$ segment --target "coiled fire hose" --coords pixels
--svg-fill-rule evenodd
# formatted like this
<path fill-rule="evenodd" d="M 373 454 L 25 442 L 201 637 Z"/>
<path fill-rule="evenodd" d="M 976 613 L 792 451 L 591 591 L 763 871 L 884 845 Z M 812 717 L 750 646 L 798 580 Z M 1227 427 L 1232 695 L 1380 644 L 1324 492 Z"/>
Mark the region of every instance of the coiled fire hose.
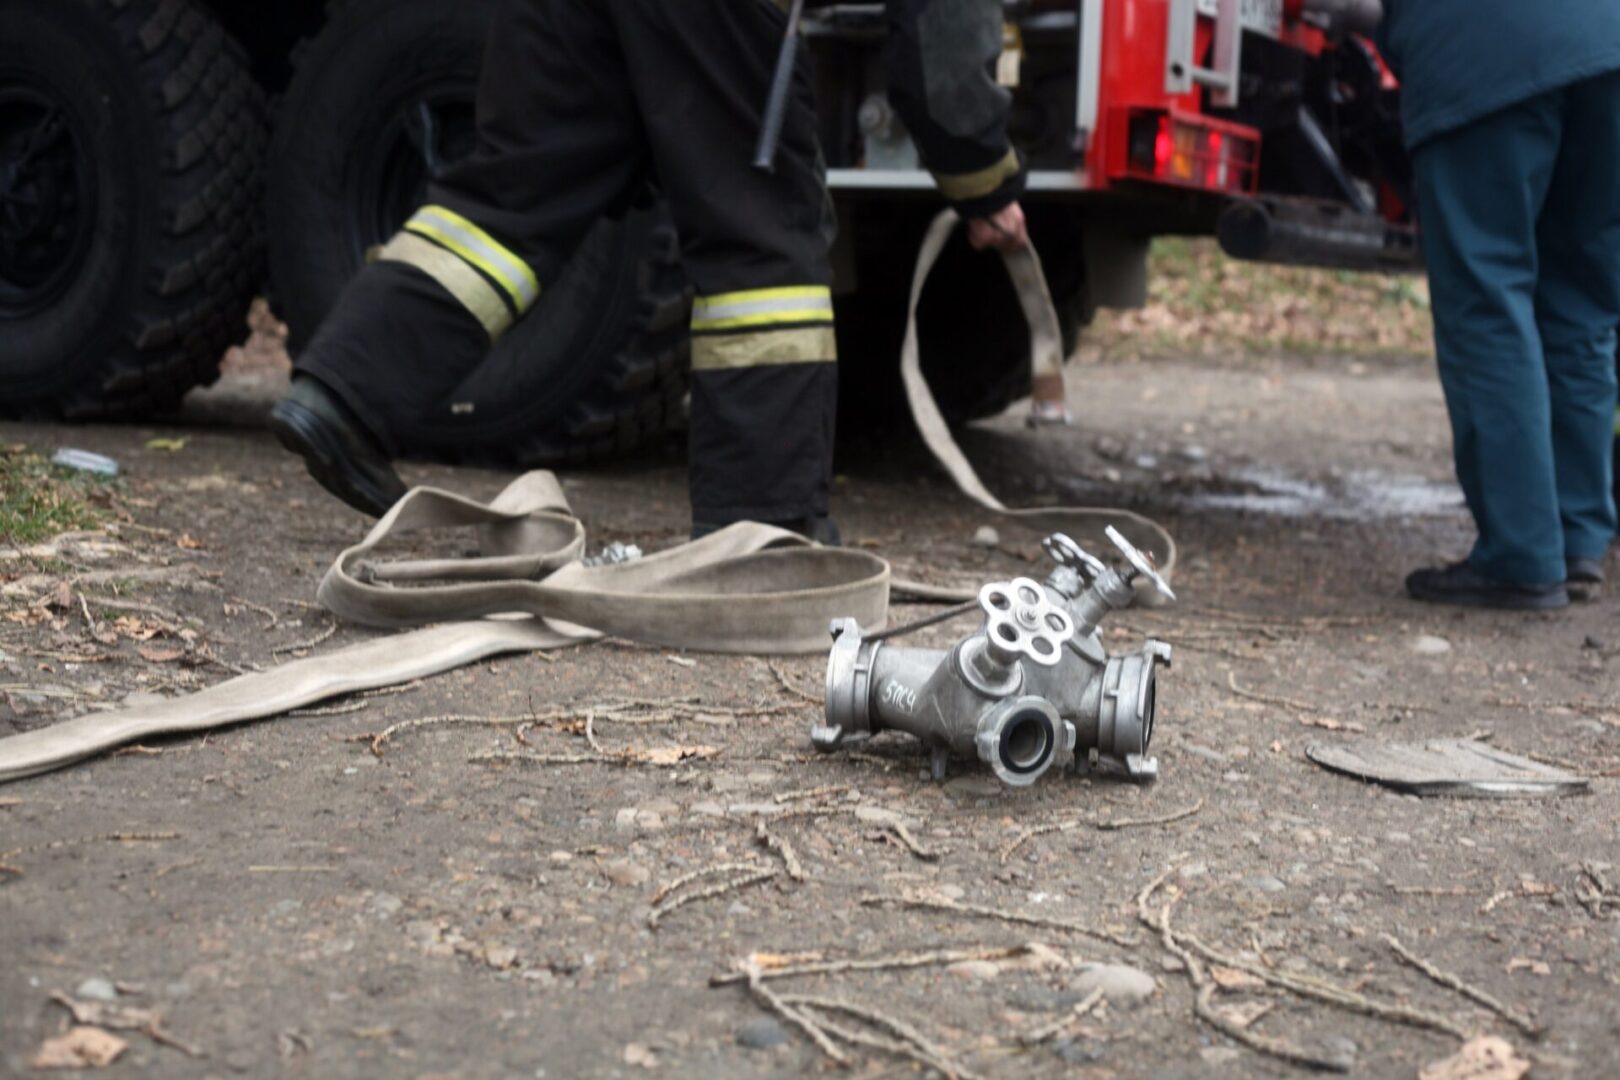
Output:
<path fill-rule="evenodd" d="M 316 597 L 334 616 L 368 626 L 413 629 L 229 680 L 171 701 L 90 714 L 0 740 L 0 783 L 43 773 L 138 740 L 267 718 L 338 696 L 404 683 L 505 653 L 557 648 L 610 635 L 666 646 L 724 653 L 815 653 L 827 650 L 830 620 L 849 616 L 874 629 L 885 624 L 892 578 L 886 561 L 864 550 L 819 547 L 790 532 L 755 523 L 741 523 L 637 561 L 589 566 L 581 561 L 587 538 L 553 474 L 539 470 L 521 476 L 487 505 L 431 486 L 412 489 L 359 542 L 339 555 L 321 583 Z M 951 437 L 920 370 L 915 317 L 924 283 L 958 218 L 947 209 L 932 224 L 919 253 L 902 365 L 908 397 L 924 440 L 960 489 L 980 505 L 1030 529 L 1093 538 L 1112 524 L 1152 558 L 1166 578 L 1174 568 L 1175 544 L 1157 523 L 1126 511 L 1093 508 L 1008 510 L 984 486 Z M 1031 328 L 1032 368 L 1036 381 L 1062 378 L 1058 321 L 1033 249 L 1004 256 Z M 478 557 L 389 562 L 375 554 L 384 540 L 410 531 L 477 526 L 481 553 Z M 966 600 L 977 592 L 893 582 L 895 590 L 927 599 Z"/>

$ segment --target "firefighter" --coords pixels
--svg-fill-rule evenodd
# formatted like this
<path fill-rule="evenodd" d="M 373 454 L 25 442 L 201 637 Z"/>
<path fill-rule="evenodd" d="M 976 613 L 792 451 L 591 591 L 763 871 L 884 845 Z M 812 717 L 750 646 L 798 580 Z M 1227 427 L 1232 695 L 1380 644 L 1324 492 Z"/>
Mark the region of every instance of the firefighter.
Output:
<path fill-rule="evenodd" d="M 1405 137 L 1411 152 L 1431 293 L 1439 371 L 1453 431 L 1455 470 L 1479 533 L 1470 555 L 1458 564 L 1416 571 L 1406 581 L 1412 597 L 1436 602 L 1519 609 L 1557 608 L 1602 586 L 1604 555 L 1617 530 L 1611 455 L 1616 405 L 1615 328 L 1620 320 L 1620 4 L 1613 0 L 1567 0 L 1545 5 L 1515 0 L 1388 0 L 1380 35 L 1402 86 Z"/>
<path fill-rule="evenodd" d="M 406 489 L 392 468 L 396 423 L 439 405 L 512 324 L 534 308 L 595 220 L 622 211 L 651 176 L 666 196 L 679 234 L 685 270 L 694 288 L 689 481 L 694 536 L 743 519 L 774 523 L 830 543 L 838 538 L 827 512 L 837 383 L 829 250 L 835 226 L 817 139 L 808 62 L 798 64 L 774 174 L 750 165 L 774 64 L 786 28 L 785 3 L 759 0 L 509 0 L 498 9 L 485 58 L 477 105 L 478 147 L 429 191 L 429 199 L 356 278 L 300 357 L 289 394 L 273 408 L 271 428 L 328 491 L 366 514 L 382 515 Z M 889 92 L 946 197 L 964 216 L 974 246 L 1021 247 L 1028 239 L 1020 207 L 1026 168 L 1006 137 L 1010 96 L 990 78 L 1002 42 L 1000 0 L 889 0 L 886 62 Z"/>

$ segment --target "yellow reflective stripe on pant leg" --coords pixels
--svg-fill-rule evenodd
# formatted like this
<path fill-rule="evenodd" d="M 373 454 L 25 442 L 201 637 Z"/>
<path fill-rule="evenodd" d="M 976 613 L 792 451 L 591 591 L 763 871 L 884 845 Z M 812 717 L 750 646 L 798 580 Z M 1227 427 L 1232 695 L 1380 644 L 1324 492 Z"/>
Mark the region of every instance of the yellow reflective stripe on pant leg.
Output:
<path fill-rule="evenodd" d="M 526 313 L 538 299 L 542 288 L 532 269 L 522 260 L 469 220 L 443 206 L 425 206 L 405 224 L 405 230 L 427 237 L 453 252 L 498 283 L 511 298 L 519 315 Z"/>
<path fill-rule="evenodd" d="M 481 323 L 494 342 L 515 322 L 512 312 L 495 288 L 457 255 L 425 239 L 407 232 L 400 232 L 376 253 L 376 260 L 398 262 L 413 266 L 425 273 L 454 297 Z"/>
<path fill-rule="evenodd" d="M 824 286 L 793 286 L 728 293 L 697 298 L 694 302 L 691 327 L 695 333 L 750 327 L 780 326 L 833 321 L 833 306 L 830 289 Z"/>
<path fill-rule="evenodd" d="M 835 362 L 837 349 L 834 328 L 828 325 L 739 334 L 694 334 L 691 343 L 692 367 L 694 371 L 737 370 L 776 365 Z"/>

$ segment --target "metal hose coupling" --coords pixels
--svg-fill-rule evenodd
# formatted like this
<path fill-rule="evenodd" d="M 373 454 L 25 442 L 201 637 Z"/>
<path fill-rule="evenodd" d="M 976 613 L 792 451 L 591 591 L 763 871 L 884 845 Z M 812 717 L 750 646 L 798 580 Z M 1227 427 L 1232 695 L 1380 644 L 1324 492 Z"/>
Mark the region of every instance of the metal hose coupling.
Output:
<path fill-rule="evenodd" d="M 1157 701 L 1157 670 L 1170 663 L 1170 646 L 1151 640 L 1137 653 L 1108 656 L 1097 626 L 1107 614 L 1135 603 L 1137 580 L 1143 578 L 1170 600 L 1175 596 L 1142 554 L 1111 528 L 1108 535 L 1129 564 L 1124 572 L 1110 568 L 1060 533 L 1048 538 L 1043 547 L 1058 564 L 1044 583 L 1023 577 L 985 585 L 977 598 L 984 619 L 978 630 L 947 650 L 899 648 L 882 638 L 866 638 L 854 618 L 834 619 L 826 685 L 825 722 L 811 728 L 812 745 L 826 752 L 890 729 L 911 733 L 929 746 L 932 776 L 943 779 L 951 757 L 978 757 L 1007 785 L 1028 786 L 1059 762 L 1114 769 L 1141 780 L 1157 776 L 1157 762 L 1148 755 Z"/>

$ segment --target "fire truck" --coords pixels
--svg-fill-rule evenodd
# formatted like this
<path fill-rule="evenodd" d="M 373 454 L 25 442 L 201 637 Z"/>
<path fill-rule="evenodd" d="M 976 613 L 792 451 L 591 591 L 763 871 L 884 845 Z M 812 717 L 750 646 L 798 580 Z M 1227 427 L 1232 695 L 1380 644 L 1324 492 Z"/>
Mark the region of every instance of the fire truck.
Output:
<path fill-rule="evenodd" d="M 78 419 L 163 415 L 192 387 L 212 381 L 254 298 L 267 292 L 297 347 L 308 338 L 354 271 L 407 218 L 431 179 L 472 149 L 480 53 L 497 0 L 287 0 L 276 4 L 194 0 L 7 0 L 0 8 L 0 415 Z M 1149 240 L 1163 234 L 1216 235 L 1235 257 L 1368 269 L 1411 267 L 1417 254 L 1394 83 L 1367 37 L 1378 0 L 1009 0 L 996 79 L 1013 94 L 1012 136 L 1031 166 L 1025 209 L 1070 337 L 1100 308 L 1143 303 Z M 421 456 L 524 464 L 574 462 L 630 450 L 683 424 L 689 303 L 678 243 L 653 180 L 623 217 L 598 224 L 543 302 L 407 440 Z M 834 258 L 846 430 L 892 423 L 906 292 L 919 237 L 940 205 L 915 148 L 884 94 L 882 3 L 811 3 L 802 29 L 814 64 L 823 147 L 841 222 Z M 949 419 L 958 422 L 995 412 L 1028 391 L 1027 343 L 1014 296 L 995 260 L 955 243 L 933 276 L 920 313 L 923 361 Z"/>

